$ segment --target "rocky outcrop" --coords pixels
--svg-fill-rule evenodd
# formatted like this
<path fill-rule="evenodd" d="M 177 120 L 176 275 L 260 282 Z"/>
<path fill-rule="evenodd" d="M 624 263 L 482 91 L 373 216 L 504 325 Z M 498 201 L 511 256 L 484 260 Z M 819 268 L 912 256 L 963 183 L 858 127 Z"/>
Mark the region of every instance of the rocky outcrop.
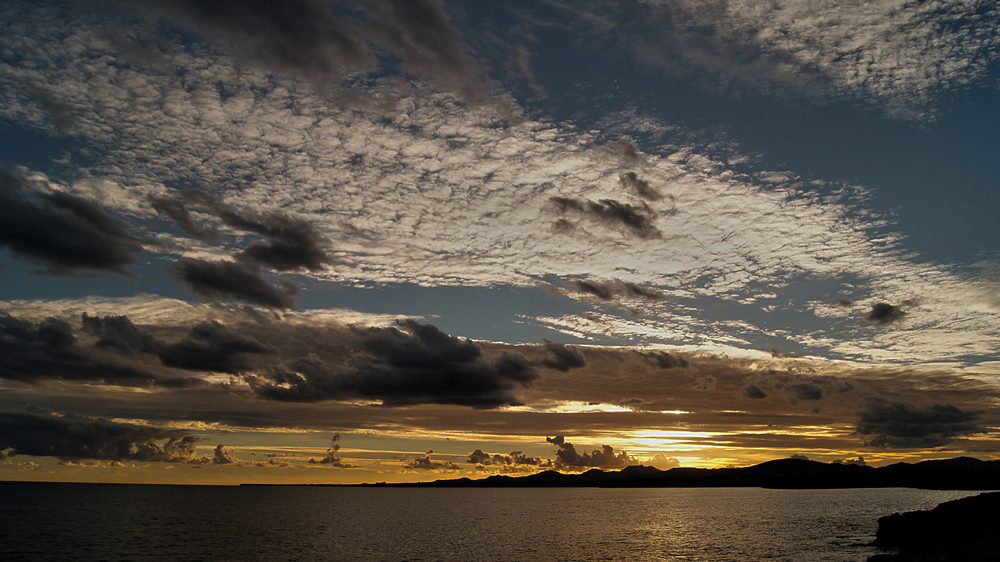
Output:
<path fill-rule="evenodd" d="M 878 528 L 874 545 L 889 549 L 898 549 L 898 554 L 881 554 L 868 558 L 869 562 L 979 561 L 1000 561 L 1000 491 L 968 497 L 940 504 L 932 510 L 893 514 L 879 519 Z"/>

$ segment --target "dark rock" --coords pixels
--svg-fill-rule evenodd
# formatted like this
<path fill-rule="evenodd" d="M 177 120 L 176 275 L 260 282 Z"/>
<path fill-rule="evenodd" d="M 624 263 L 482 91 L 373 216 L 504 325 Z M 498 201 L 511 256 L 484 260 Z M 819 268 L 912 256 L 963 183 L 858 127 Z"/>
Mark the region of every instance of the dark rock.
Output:
<path fill-rule="evenodd" d="M 904 562 L 949 560 L 975 561 L 1000 560 L 1000 493 L 992 492 L 943 503 L 929 511 L 918 511 L 901 514 L 896 513 L 879 519 L 879 525 L 874 545 L 886 548 L 899 548 L 899 553 L 895 555 L 880 554 L 869 558 L 869 562 Z"/>

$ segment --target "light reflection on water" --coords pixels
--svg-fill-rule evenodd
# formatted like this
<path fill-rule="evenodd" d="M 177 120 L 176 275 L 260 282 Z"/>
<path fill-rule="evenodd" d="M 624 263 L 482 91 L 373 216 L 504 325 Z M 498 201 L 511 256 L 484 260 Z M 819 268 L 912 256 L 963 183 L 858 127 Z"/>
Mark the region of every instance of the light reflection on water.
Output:
<path fill-rule="evenodd" d="M 879 550 L 866 545 L 874 538 L 878 517 L 898 511 L 933 508 L 936 504 L 977 492 L 899 489 L 805 490 L 768 490 L 756 488 L 610 489 L 573 488 L 479 489 L 292 487 L 213 487 L 0 483 L 0 560 L 156 559 L 217 560 L 388 560 L 552 559 L 567 560 L 864 560 Z"/>

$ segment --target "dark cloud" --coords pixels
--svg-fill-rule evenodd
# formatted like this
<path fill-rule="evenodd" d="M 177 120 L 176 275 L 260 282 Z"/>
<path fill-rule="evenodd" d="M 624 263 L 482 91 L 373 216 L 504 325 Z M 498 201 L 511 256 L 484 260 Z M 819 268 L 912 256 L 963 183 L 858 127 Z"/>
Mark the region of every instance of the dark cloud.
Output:
<path fill-rule="evenodd" d="M 163 345 L 158 351 L 160 358 L 165 365 L 191 370 L 201 370 L 236 374 L 248 371 L 259 366 L 259 356 L 273 354 L 275 350 L 261 343 L 252 337 L 242 334 L 227 326 L 215 321 L 204 321 L 192 328 L 187 338 L 175 344 Z"/>
<path fill-rule="evenodd" d="M 833 464 L 851 465 L 862 466 L 868 466 L 866 462 L 860 454 L 857 459 L 846 459 L 848 460 L 837 459 L 833 461 Z"/>
<path fill-rule="evenodd" d="M 490 408 L 521 403 L 512 392 L 518 386 L 527 387 L 540 376 L 521 354 L 504 353 L 492 360 L 484 359 L 481 349 L 476 343 L 449 335 L 432 325 L 409 320 L 399 320 L 399 327 L 358 329 L 354 333 L 361 351 L 350 358 L 345 365 L 332 365 L 313 355 L 305 356 L 255 377 L 247 379 L 259 396 L 275 400 L 308 401 L 363 399 L 381 400 L 385 406 L 401 406 L 430 403 L 463 405 L 478 408 Z"/>
<path fill-rule="evenodd" d="M 187 370 L 211 371 L 236 374 L 248 371 L 261 366 L 261 356 L 273 354 L 276 350 L 261 343 L 257 340 L 216 321 L 203 321 L 190 330 L 187 338 L 170 345 L 134 325 L 127 316 L 92 317 L 84 313 L 82 317 L 83 330 L 98 337 L 93 347 L 108 349 L 125 354 L 145 353 L 157 355 L 164 365 Z M 160 382 L 162 386 L 185 387 L 184 379 L 168 379 Z"/>
<path fill-rule="evenodd" d="M 663 300 L 665 297 L 661 291 L 655 289 L 642 287 L 633 283 L 615 279 L 609 280 L 574 280 L 573 284 L 579 292 L 595 296 L 600 300 L 609 301 L 617 297 L 637 298 L 654 301 Z"/>
<path fill-rule="evenodd" d="M 803 400 L 820 400 L 823 396 L 823 391 L 820 387 L 809 381 L 794 383 L 790 385 L 796 399 Z"/>
<path fill-rule="evenodd" d="M 711 390 L 715 389 L 717 383 L 717 379 L 711 375 L 707 375 L 707 376 L 697 379 L 697 384 L 695 388 L 698 390 Z"/>
<path fill-rule="evenodd" d="M 577 227 L 571 222 L 564 218 L 560 218 L 552 224 L 552 232 L 559 234 L 566 234 L 571 233 L 576 230 Z"/>
<path fill-rule="evenodd" d="M 688 361 L 679 355 L 673 355 L 665 351 L 655 351 L 643 354 L 643 355 L 646 360 L 659 368 L 686 367 L 688 366 Z"/>
<path fill-rule="evenodd" d="M 474 452 L 469 454 L 468 463 L 477 464 L 488 465 L 492 464 L 492 460 L 493 456 L 488 453 L 483 452 L 481 449 L 476 449 Z"/>
<path fill-rule="evenodd" d="M 56 457 L 64 459 L 131 460 L 141 461 L 195 462 L 195 444 L 198 440 L 187 431 L 166 429 L 143 425 L 120 423 L 72 414 L 61 416 L 32 413 L 0 413 L 0 451 L 10 449 L 18 454 Z"/>
<path fill-rule="evenodd" d="M 295 304 L 293 296 L 299 294 L 299 289 L 289 282 L 283 282 L 281 287 L 276 286 L 265 279 L 261 270 L 250 264 L 220 260 L 216 261 L 189 259 L 182 259 L 175 262 L 172 268 L 173 273 L 190 287 L 192 291 L 210 299 L 227 300 L 241 300 L 270 307 L 283 309 L 294 308 Z"/>
<path fill-rule="evenodd" d="M 98 337 L 95 347 L 113 349 L 119 352 L 128 354 L 137 353 L 159 354 L 164 349 L 164 344 L 149 333 L 135 326 L 127 316 L 114 316 L 96 317 L 83 313 L 81 317 L 83 330 Z"/>
<path fill-rule="evenodd" d="M 423 457 L 414 459 L 409 463 L 404 466 L 404 468 L 414 470 L 445 470 L 454 471 L 461 470 L 459 466 L 452 462 L 444 462 L 432 461 L 430 454 L 434 451 L 430 451 Z"/>
<path fill-rule="evenodd" d="M 456 89 L 469 99 L 479 97 L 481 88 L 471 64 L 466 56 L 461 34 L 451 25 L 441 2 L 434 0 L 362 0 L 340 4 L 345 10 L 335 9 L 338 4 L 319 0 L 217 0 L 210 2 L 195 0 L 117 0 L 124 4 L 145 8 L 161 16 L 169 16 L 211 37 L 221 37 L 232 42 L 242 59 L 281 74 L 296 74 L 324 81 L 338 78 L 346 71 L 373 70 L 380 56 L 402 61 L 401 70 L 410 73 L 426 73 L 440 81 L 443 86 Z M 387 66 L 391 69 L 396 66 L 393 61 Z"/>
<path fill-rule="evenodd" d="M 663 195 L 658 192 L 655 188 L 651 187 L 648 181 L 639 178 L 635 172 L 627 172 L 619 176 L 620 183 L 627 191 L 647 200 L 653 201 L 657 201 L 663 198 Z"/>
<path fill-rule="evenodd" d="M 150 196 L 149 201 L 154 210 L 160 215 L 174 221 L 183 232 L 202 240 L 215 240 L 219 237 L 217 229 L 213 225 L 198 226 L 194 221 L 190 213 L 181 201 L 171 198 Z"/>
<path fill-rule="evenodd" d="M 635 145 L 625 140 L 620 140 L 616 141 L 611 141 L 605 144 L 603 148 L 606 151 L 622 165 L 628 167 L 637 166 L 645 164 L 644 158 Z"/>
<path fill-rule="evenodd" d="M 342 462 L 342 459 L 336 456 L 336 454 L 341 448 L 338 442 L 339 442 L 341 438 L 339 432 L 331 437 L 331 444 L 327 451 L 327 455 L 319 460 L 313 459 L 309 459 L 309 464 L 316 464 L 327 465 L 338 468 L 349 468 L 352 466 Z"/>
<path fill-rule="evenodd" d="M 852 383 L 845 381 L 838 381 L 840 380 L 834 382 L 834 391 L 839 394 L 850 392 L 854 390 L 854 386 Z"/>
<path fill-rule="evenodd" d="M 19 179 L 0 166 L 0 247 L 8 247 L 16 257 L 45 266 L 50 274 L 73 274 L 80 270 L 105 271 L 127 275 L 126 266 L 136 262 L 138 253 L 144 251 L 141 242 L 129 233 L 130 224 L 107 214 L 97 203 L 69 194 L 60 192 L 44 193 L 31 192 Z"/>
<path fill-rule="evenodd" d="M 872 309 L 866 317 L 866 319 L 878 325 L 888 325 L 902 318 L 906 313 L 896 306 L 885 303 L 877 303 L 872 306 Z"/>
<path fill-rule="evenodd" d="M 131 386 L 141 386 L 160 383 L 155 374 L 140 366 L 127 362 L 115 361 L 80 344 L 70 325 L 65 320 L 49 317 L 36 324 L 16 318 L 4 313 L 0 314 L 0 378 L 32 383 L 55 379 L 78 381 L 102 381 L 108 384 Z"/>
<path fill-rule="evenodd" d="M 578 453 L 572 443 L 566 442 L 564 436 L 558 436 L 554 439 L 546 438 L 547 442 L 554 444 L 558 447 L 554 461 L 554 467 L 561 469 L 595 468 L 606 469 L 622 468 L 626 466 L 639 464 L 638 460 L 630 457 L 623 451 L 618 454 L 614 453 L 613 447 L 604 444 L 600 450 L 595 449 L 591 452 Z"/>
<path fill-rule="evenodd" d="M 277 271 L 294 271 L 304 269 L 315 272 L 323 270 L 334 261 L 324 250 L 330 241 L 309 222 L 292 218 L 279 213 L 256 214 L 238 211 L 224 204 L 216 197 L 197 190 L 184 190 L 183 195 L 191 201 L 207 206 L 228 226 L 262 236 L 263 240 L 252 241 L 243 251 L 236 254 L 237 259 Z"/>
<path fill-rule="evenodd" d="M 329 4 L 320 0 L 215 0 L 211 2 L 196 0 L 118 0 L 120 3 L 149 9 L 160 15 L 174 16 L 210 36 L 221 36 L 233 42 L 239 55 L 244 59 L 280 73 L 295 73 L 318 78 L 327 78 L 338 75 L 340 67 L 364 68 L 374 60 L 363 40 L 332 13 Z"/>
<path fill-rule="evenodd" d="M 251 261 L 276 271 L 292 271 L 305 269 L 316 273 L 323 270 L 334 261 L 324 249 L 328 242 L 326 238 L 310 224 L 304 221 L 297 221 L 281 215 L 270 214 L 253 217 L 254 220 L 244 220 L 240 227 L 265 237 L 265 239 L 253 241 L 242 251 L 235 255 L 238 259 Z"/>
<path fill-rule="evenodd" d="M 469 99 L 479 97 L 481 87 L 475 76 L 474 70 L 465 55 L 461 34 L 451 25 L 441 2 L 437 0 L 365 0 L 360 3 L 373 25 L 367 28 L 368 36 L 390 46 L 395 54 L 401 57 L 407 70 L 411 72 L 426 72 L 451 82 Z"/>
<path fill-rule="evenodd" d="M 753 399 L 762 399 L 767 397 L 767 393 L 754 384 L 748 384 L 743 387 L 742 392 L 742 396 Z"/>
<path fill-rule="evenodd" d="M 830 303 L 838 307 L 848 308 L 852 307 L 854 303 L 851 300 L 839 297 L 837 297 Z"/>
<path fill-rule="evenodd" d="M 476 449 L 473 453 L 470 453 L 467 461 L 468 463 L 483 466 L 495 466 L 501 468 L 502 471 L 511 471 L 515 472 L 532 467 L 540 467 L 551 466 L 551 461 L 525 455 L 522 451 L 513 451 L 508 454 L 492 454 L 484 452 L 480 449 Z"/>
<path fill-rule="evenodd" d="M 28 93 L 29 97 L 42 111 L 49 123 L 61 132 L 69 132 L 76 128 L 77 123 L 76 119 L 63 103 L 50 93 L 39 89 L 34 89 Z"/>
<path fill-rule="evenodd" d="M 610 199 L 603 199 L 598 202 L 588 200 L 563 197 L 551 197 L 550 202 L 554 204 L 559 213 L 564 214 L 571 212 L 595 221 L 610 228 L 623 229 L 643 239 L 661 238 L 662 232 L 655 226 L 656 220 L 656 213 L 644 203 L 641 207 L 636 207 Z"/>
<path fill-rule="evenodd" d="M 917 406 L 911 403 L 886 399 L 878 397 L 869 397 L 863 401 L 861 409 L 857 411 L 858 422 L 857 433 L 863 436 L 866 445 L 876 447 L 906 448 L 935 447 L 943 446 L 955 437 L 982 433 L 986 433 L 986 429 L 976 423 L 980 419 L 981 411 L 963 411 L 950 404 L 936 404 Z"/>
<path fill-rule="evenodd" d="M 796 358 L 799 356 L 794 352 L 788 352 L 780 350 L 772 346 L 768 350 L 772 357 L 777 358 Z"/>
<path fill-rule="evenodd" d="M 566 372 L 573 368 L 585 367 L 587 363 L 582 353 L 578 349 L 559 343 L 550 341 L 546 339 L 545 344 L 546 349 L 550 356 L 540 360 L 540 363 L 546 367 Z"/>

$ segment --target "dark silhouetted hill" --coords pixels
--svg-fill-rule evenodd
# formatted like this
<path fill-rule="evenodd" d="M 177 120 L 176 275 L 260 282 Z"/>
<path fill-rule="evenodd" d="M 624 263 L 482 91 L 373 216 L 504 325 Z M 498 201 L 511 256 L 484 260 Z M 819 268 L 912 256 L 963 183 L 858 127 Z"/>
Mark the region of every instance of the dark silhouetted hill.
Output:
<path fill-rule="evenodd" d="M 630 466 L 618 471 L 589 470 L 578 474 L 569 474 L 551 470 L 520 477 L 497 475 L 475 480 L 467 478 L 395 485 L 405 486 L 457 487 L 707 487 L 826 488 L 904 487 L 938 489 L 1000 490 L 1000 462 L 961 457 L 953 459 L 925 461 L 913 464 L 899 463 L 877 468 L 850 464 L 831 464 L 801 459 L 778 459 L 747 467 L 710 469 L 696 468 L 674 468 L 665 471 L 646 466 Z"/>

